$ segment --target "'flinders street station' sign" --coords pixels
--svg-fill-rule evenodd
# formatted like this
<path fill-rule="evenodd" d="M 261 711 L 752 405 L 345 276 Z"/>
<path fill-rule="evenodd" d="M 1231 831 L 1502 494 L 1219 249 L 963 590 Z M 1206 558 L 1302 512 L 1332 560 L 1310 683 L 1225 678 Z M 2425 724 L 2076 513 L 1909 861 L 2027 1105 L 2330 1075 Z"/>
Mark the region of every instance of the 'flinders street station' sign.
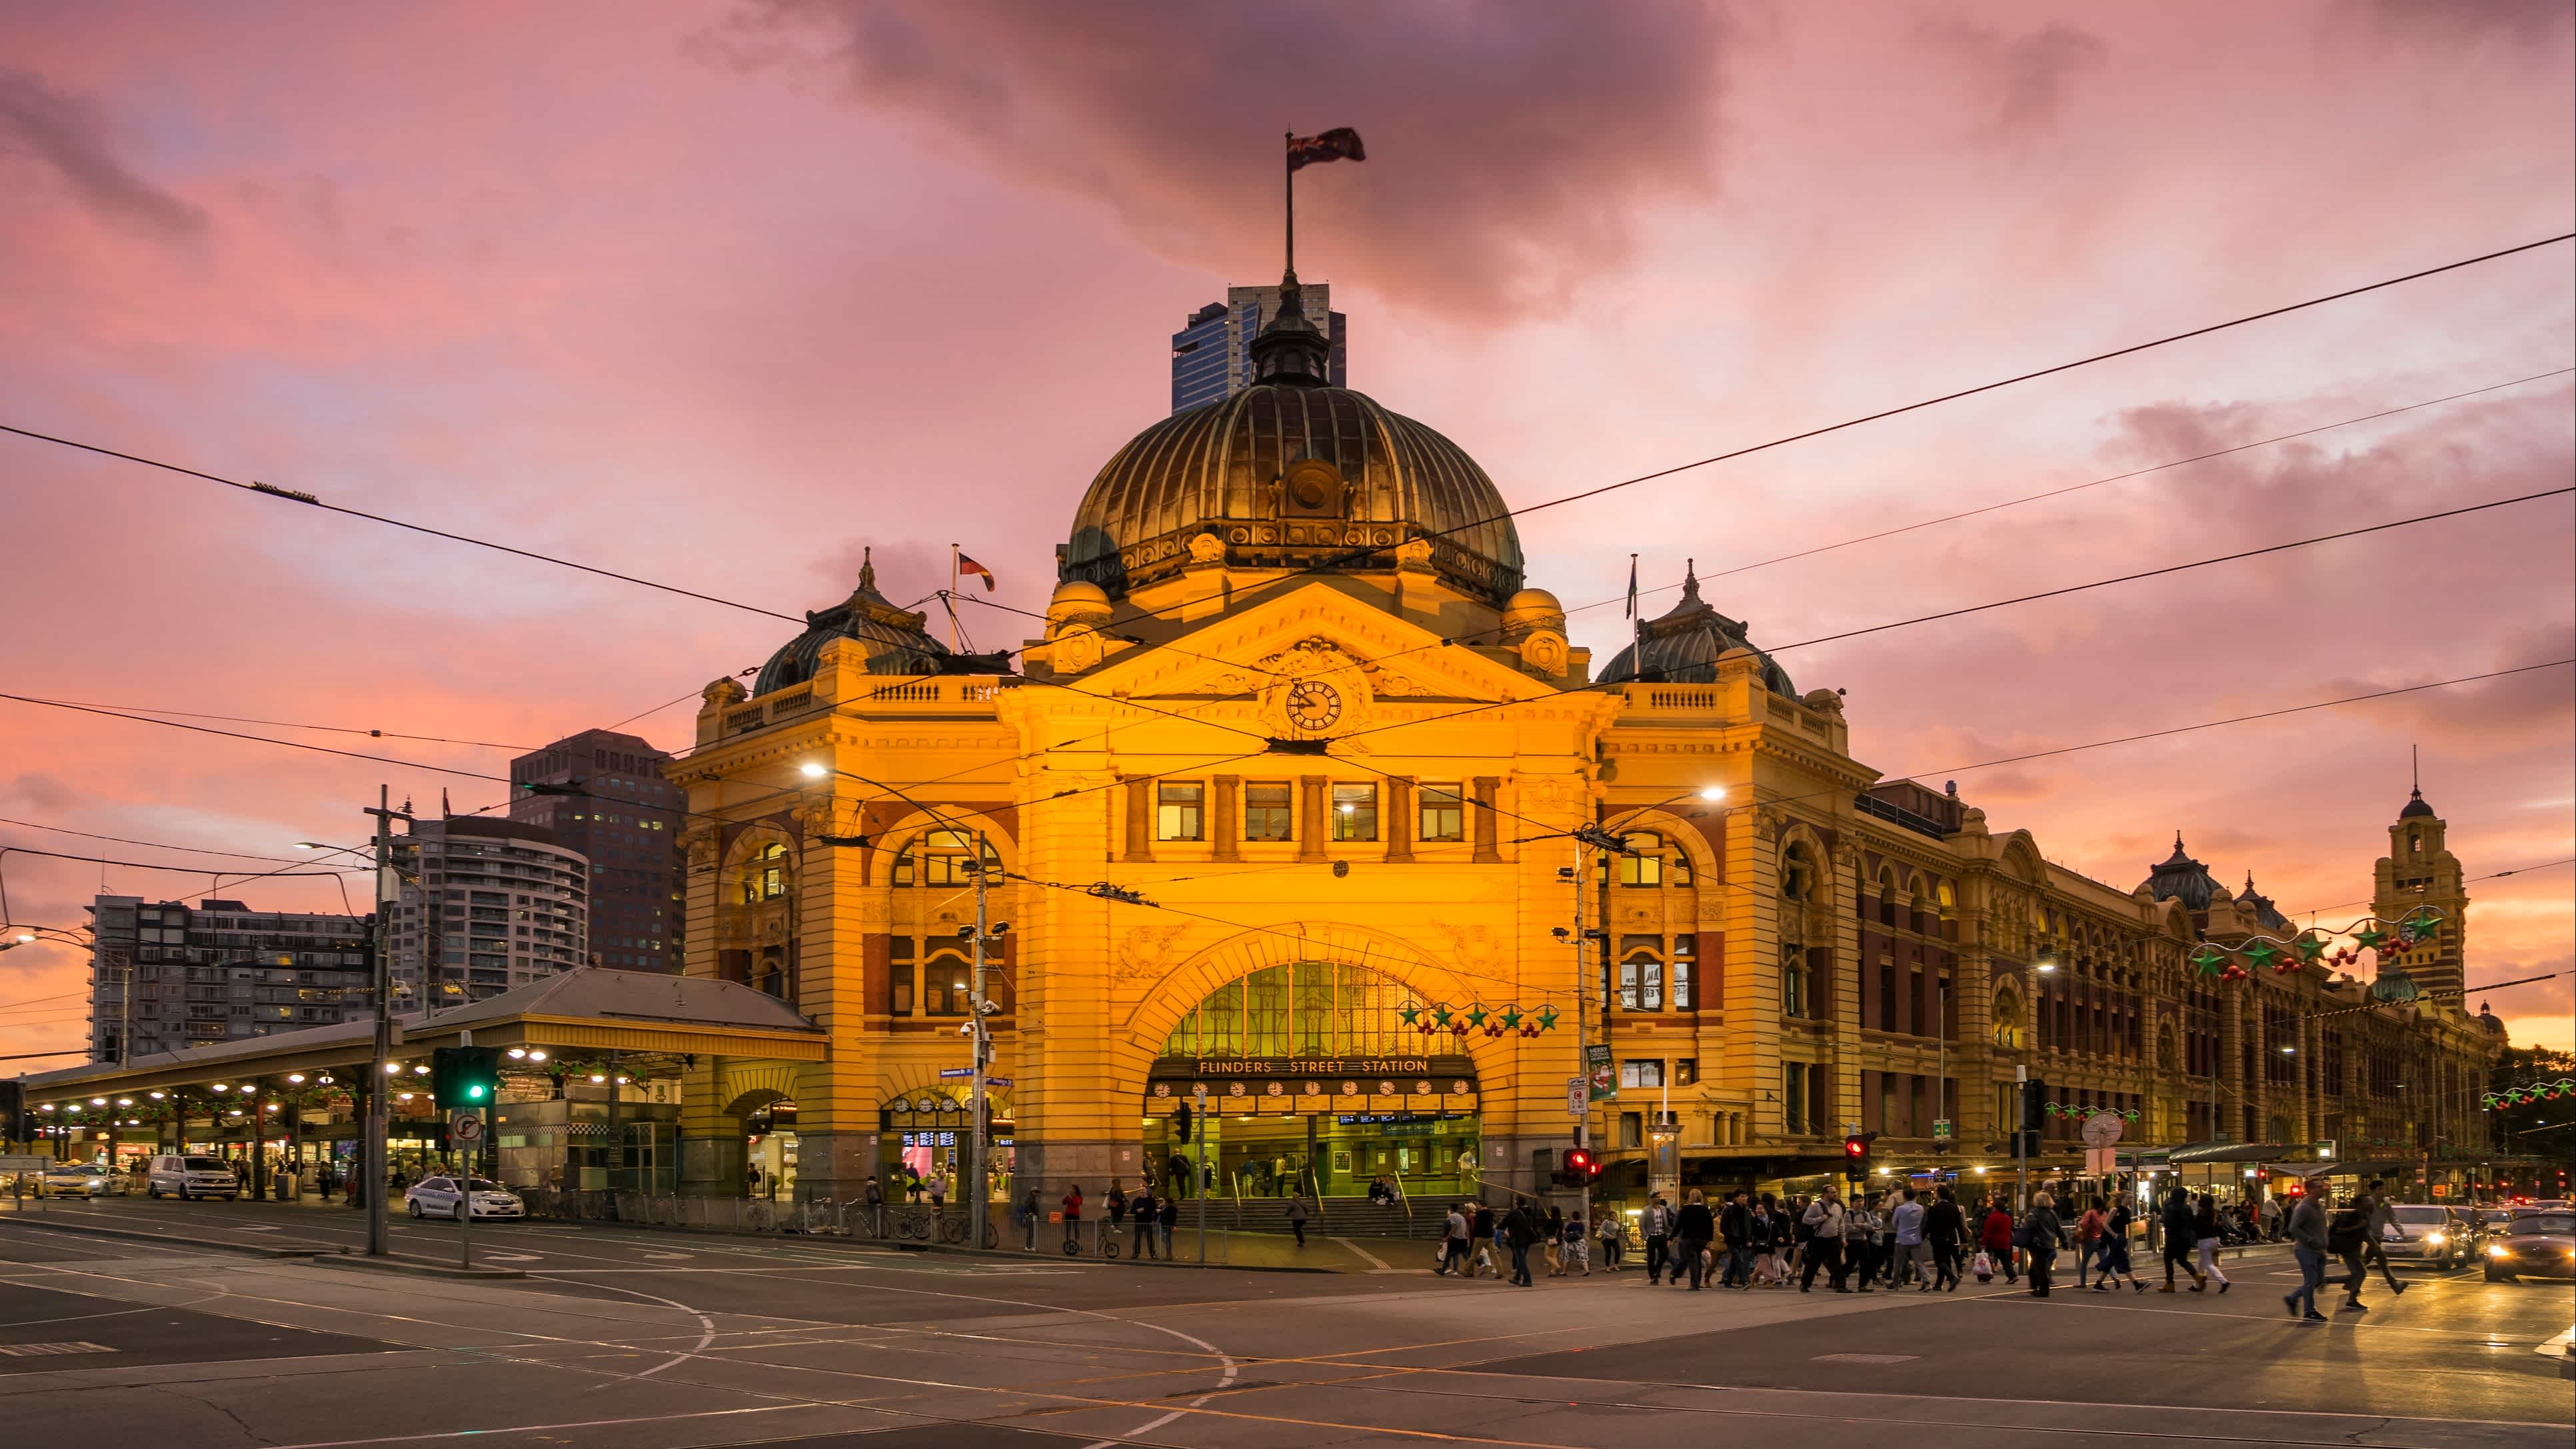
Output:
<path fill-rule="evenodd" d="M 1148 1096 L 1165 1101 L 1194 1095 L 1203 1084 L 1211 1096 L 1268 1105 L 1274 1111 L 1323 1110 L 1326 1104 L 1364 1099 L 1430 1099 L 1422 1104 L 1457 1110 L 1471 1106 L 1477 1086 L 1473 1060 L 1465 1055 L 1231 1058 L 1164 1057 L 1155 1062 L 1149 1074 Z"/>

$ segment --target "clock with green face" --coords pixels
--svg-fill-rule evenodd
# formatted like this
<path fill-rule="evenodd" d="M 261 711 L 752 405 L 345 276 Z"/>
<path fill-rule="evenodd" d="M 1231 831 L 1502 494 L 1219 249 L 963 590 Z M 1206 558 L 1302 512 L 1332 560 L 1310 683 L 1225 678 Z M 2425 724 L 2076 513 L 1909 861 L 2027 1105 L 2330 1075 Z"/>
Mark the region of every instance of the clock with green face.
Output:
<path fill-rule="evenodd" d="M 1312 680 L 1296 682 L 1290 686 L 1283 703 L 1289 721 L 1295 728 L 1312 733 L 1328 729 L 1340 718 L 1342 703 L 1336 690 L 1328 684 Z"/>

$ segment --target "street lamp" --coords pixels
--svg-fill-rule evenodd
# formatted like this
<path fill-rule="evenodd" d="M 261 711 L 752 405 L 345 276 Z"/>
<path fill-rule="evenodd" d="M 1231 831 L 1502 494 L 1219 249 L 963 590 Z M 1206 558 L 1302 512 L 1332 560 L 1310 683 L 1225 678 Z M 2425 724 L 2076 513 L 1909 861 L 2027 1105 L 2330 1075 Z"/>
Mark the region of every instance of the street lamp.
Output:
<path fill-rule="evenodd" d="M 2053 974 L 2058 968 L 2058 962 L 2054 946 L 2042 942 L 2034 958 L 2034 969 L 2038 974 L 2045 975 Z"/>

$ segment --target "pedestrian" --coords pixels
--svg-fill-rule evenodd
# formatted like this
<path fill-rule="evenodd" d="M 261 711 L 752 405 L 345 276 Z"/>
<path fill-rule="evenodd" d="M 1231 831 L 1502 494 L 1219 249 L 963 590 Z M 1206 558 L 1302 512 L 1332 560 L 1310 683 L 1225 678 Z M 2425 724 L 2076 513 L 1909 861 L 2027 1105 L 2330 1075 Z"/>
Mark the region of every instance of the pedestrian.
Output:
<path fill-rule="evenodd" d="M 1649 1276 L 1650 1286 L 1659 1284 L 1667 1262 L 1668 1249 L 1675 1218 L 1674 1210 L 1667 1204 L 1660 1192 L 1651 1194 L 1641 1218 L 1641 1226 L 1645 1239 L 1645 1263 Z M 1674 1270 L 1677 1277 L 1680 1268 L 1675 1263 Z"/>
<path fill-rule="evenodd" d="M 1296 1245 L 1301 1248 L 1306 1244 L 1305 1230 L 1309 1215 L 1302 1188 L 1292 1192 L 1287 1207 L 1287 1218 L 1295 1238 Z"/>
<path fill-rule="evenodd" d="M 1141 1259 L 1157 1257 L 1156 1247 L 1157 1227 L 1157 1199 L 1149 1186 L 1141 1185 L 1130 1204 L 1134 1219 L 1130 1252 L 1133 1258 Z"/>
<path fill-rule="evenodd" d="M 1872 1290 L 1878 1269 L 1877 1255 L 1881 1224 L 1878 1208 L 1882 1196 L 1874 1192 L 1865 1199 L 1857 1200 L 1846 1208 L 1843 1251 L 1845 1270 L 1855 1278 L 1858 1291 L 1865 1294 Z M 1838 1274 L 1833 1285 L 1840 1290 L 1842 1275 Z"/>
<path fill-rule="evenodd" d="M 2082 1289 L 2087 1286 L 2087 1271 L 2093 1264 L 2106 1220 L 2101 1199 L 2097 1195 L 2089 1200 L 2074 1228 L 2077 1247 L 2076 1288 Z"/>
<path fill-rule="evenodd" d="M 1615 1208 L 1607 1208 L 1598 1214 L 1596 1233 L 1601 1245 L 1601 1256 L 1606 1272 L 1622 1272 L 1627 1227 L 1624 1213 Z"/>
<path fill-rule="evenodd" d="M 1039 1189 L 1032 1184 L 1019 1205 L 1017 1215 L 1024 1230 L 1024 1252 L 1033 1252 L 1037 1222 L 1042 1211 Z"/>
<path fill-rule="evenodd" d="M 1125 1216 L 1129 1209 L 1128 1199 L 1119 1180 L 1114 1178 L 1104 1201 L 1109 1239 L 1114 1244 L 1117 1237 L 1123 1230 Z"/>
<path fill-rule="evenodd" d="M 1960 1282 L 1960 1251 L 1965 1235 L 1965 1220 L 1951 1187 L 1945 1183 L 1936 1189 L 1935 1200 L 1926 1212 L 1923 1231 L 1931 1250 L 1934 1267 L 1933 1291 L 1955 1291 Z"/>
<path fill-rule="evenodd" d="M 1781 1218 L 1785 1232 L 1782 1269 L 1785 1278 L 1798 1272 L 1812 1231 L 1804 1220 L 1804 1213 L 1811 1200 L 1791 1195 L 1784 1203 Z"/>
<path fill-rule="evenodd" d="M 1542 1227 L 1543 1250 L 1549 1277 L 1563 1276 L 1564 1264 L 1561 1246 L 1563 1236 L 1564 1218 L 1560 1210 L 1552 1204 L 1546 1212 Z"/>
<path fill-rule="evenodd" d="M 2214 1279 L 2218 1285 L 2222 1297 L 2232 1285 L 2218 1264 L 2216 1255 L 2220 1242 L 2219 1211 L 2213 1195 L 2205 1193 L 2200 1196 L 2195 1213 L 2194 1228 L 2198 1267 L 2204 1281 Z"/>
<path fill-rule="evenodd" d="M 1676 1219 L 1675 1235 L 1683 1266 L 1675 1270 L 1674 1283 L 1679 1286 L 1683 1267 L 1687 1269 L 1691 1291 L 1699 1291 L 1703 1285 L 1706 1252 L 1716 1233 L 1715 1221 L 1699 1189 L 1690 1189 Z"/>
<path fill-rule="evenodd" d="M 1167 1194 L 1158 1198 L 1158 1219 L 1163 1257 L 1168 1260 L 1173 1256 L 1173 1236 L 1179 1213 L 1179 1202 L 1177 1198 Z"/>
<path fill-rule="evenodd" d="M 1528 1261 L 1529 1248 L 1537 1239 L 1540 1227 L 1538 1216 L 1525 1201 L 1515 1205 L 1506 1216 L 1501 1226 L 1503 1238 L 1510 1251 L 1512 1270 L 1510 1282 L 1516 1286 L 1534 1286 Z"/>
<path fill-rule="evenodd" d="M 2104 1223 L 2099 1264 L 2094 1286 L 2095 1291 L 2106 1292 L 2113 1288 L 2119 1278 L 2125 1276 L 2134 1292 L 2145 1293 L 2146 1285 L 2135 1275 L 2130 1256 L 2130 1232 L 2135 1219 L 2126 1195 L 2115 1198 Z"/>
<path fill-rule="evenodd" d="M 1753 1204 L 1750 1214 L 1751 1226 L 1750 1246 L 1754 1255 L 1749 1285 L 1757 1287 L 1784 1287 L 1780 1253 L 1781 1226 L 1777 1214 L 1773 1195 L 1766 1193 Z"/>
<path fill-rule="evenodd" d="M 1925 1232 L 1927 1209 L 1918 1199 L 1918 1190 L 1910 1186 L 1901 1190 L 1901 1201 L 1892 1211 L 1893 1239 L 1897 1261 L 1893 1277 L 1898 1286 L 1910 1283 L 1919 1291 L 1930 1291 L 1932 1282 L 1931 1255 Z"/>
<path fill-rule="evenodd" d="M 2339 1307 L 2338 1312 L 2367 1312 L 2360 1291 L 2367 1277 L 2364 1253 L 2364 1243 L 2371 1206 L 2367 1193 L 2357 1193 L 2328 1222 L 2328 1249 L 2341 1260 L 2348 1272 L 2345 1283 L 2346 1301 Z"/>
<path fill-rule="evenodd" d="M 762 1172 L 757 1163 L 748 1166 L 746 1174 L 747 1196 L 753 1199 L 760 1198 L 762 1189 Z"/>
<path fill-rule="evenodd" d="M 1803 1247 L 1804 1265 L 1801 1278 L 1801 1292 L 1811 1292 L 1819 1268 L 1829 1268 L 1829 1287 L 1836 1292 L 1846 1292 L 1842 1256 L 1846 1213 L 1833 1187 L 1829 1183 L 1809 1204 L 1798 1219 L 1806 1231 Z"/>
<path fill-rule="evenodd" d="M 1893 1215 L 1899 1199 L 1883 1193 L 1873 1193 L 1870 1207 L 1878 1229 L 1873 1245 L 1873 1276 L 1891 1289 L 1895 1286 L 1900 1265 L 1895 1238 Z"/>
<path fill-rule="evenodd" d="M 2281 1235 L 2283 1214 L 2277 1197 L 2265 1194 L 2258 1211 L 2258 1221 L 2262 1236 L 2267 1241 L 2277 1241 Z"/>
<path fill-rule="evenodd" d="M 1496 1215 L 1489 1204 L 1477 1200 L 1470 1214 L 1470 1233 L 1471 1255 L 1469 1274 L 1472 1278 L 1484 1273 L 1498 1280 L 1504 1277 L 1492 1251 L 1496 1230 Z"/>
<path fill-rule="evenodd" d="M 1449 1276 L 1453 1269 L 1464 1270 L 1467 1260 L 1470 1222 L 1463 1203 L 1453 1205 L 1445 1215 L 1442 1241 L 1435 1260 L 1435 1276 Z"/>
<path fill-rule="evenodd" d="M 935 1215 L 944 1213 L 947 1181 L 944 1175 L 936 1174 L 927 1182 L 927 1187 L 931 1206 Z"/>
<path fill-rule="evenodd" d="M 2302 1279 L 2300 1288 L 2283 1297 L 2283 1302 L 2294 1318 L 2311 1323 L 2329 1323 L 2329 1317 L 2316 1308 L 2316 1292 L 2323 1282 L 2325 1260 L 2329 1247 L 2329 1229 L 2322 1207 L 2313 1195 L 2301 1195 L 2288 1216 L 2287 1230 Z"/>
<path fill-rule="evenodd" d="M 2015 1226 L 2012 1213 L 1999 1202 L 1989 1198 L 1978 1231 L 1979 1248 L 1988 1260 L 1988 1272 L 1980 1275 L 1982 1282 L 2000 1271 L 2009 1285 L 2019 1281 L 2013 1245 Z"/>
<path fill-rule="evenodd" d="M 2363 1241 L 2363 1258 L 2366 1266 L 2375 1262 L 2393 1296 L 2402 1295 L 2407 1285 L 2395 1277 L 2384 1251 L 2384 1240 L 2394 1226 L 2394 1217 L 2381 1179 L 2371 1179 L 2366 1189 L 2371 1205 L 2365 1209 L 2367 1218 Z"/>
<path fill-rule="evenodd" d="M 2177 1181 L 2162 1204 L 2159 1218 L 2163 1236 L 2162 1252 L 2165 1280 L 2159 1292 L 2175 1293 L 2175 1271 L 2178 1266 L 2194 1280 L 2196 1292 L 2207 1286 L 2192 1261 L 2197 1239 L 2195 1216 L 2187 1190 Z"/>
<path fill-rule="evenodd" d="M 2042 1298 L 2050 1297 L 2052 1267 L 2060 1246 L 2063 1224 L 2054 1209 L 2052 1196 L 2043 1189 L 2033 1197 L 2030 1209 L 2023 1217 L 2019 1244 L 2028 1254 L 2028 1273 L 2032 1296 Z"/>
<path fill-rule="evenodd" d="M 1585 1223 L 1579 1210 L 1565 1217 L 1562 1231 L 1561 1254 L 1563 1265 L 1570 1275 L 1572 1269 L 1580 1268 L 1582 1276 L 1590 1276 L 1588 1242 Z"/>
<path fill-rule="evenodd" d="M 1723 1209 L 1717 1216 L 1717 1232 L 1724 1245 L 1726 1260 L 1719 1279 L 1721 1288 L 1750 1288 L 1752 1256 L 1750 1242 L 1753 1231 L 1749 1195 L 1745 1190 L 1739 1189 L 1730 1195 Z"/>

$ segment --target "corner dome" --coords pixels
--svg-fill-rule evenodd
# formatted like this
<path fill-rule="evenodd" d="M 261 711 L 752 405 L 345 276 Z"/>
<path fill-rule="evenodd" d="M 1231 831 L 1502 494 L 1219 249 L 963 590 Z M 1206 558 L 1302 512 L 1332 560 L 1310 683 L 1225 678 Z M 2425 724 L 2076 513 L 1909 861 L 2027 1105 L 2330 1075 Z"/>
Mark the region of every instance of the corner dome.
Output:
<path fill-rule="evenodd" d="M 2189 910 L 2199 912 L 2208 910 L 2214 897 L 2224 892 L 2204 864 L 2188 856 L 2182 837 L 2177 833 L 2173 854 L 2152 868 L 2150 876 L 2138 889 L 2149 893 L 2153 900 L 2177 899 Z"/>
<path fill-rule="evenodd" d="M 1645 622 L 1638 630 L 1639 640 L 1615 654 L 1597 677 L 1601 684 L 1632 682 L 1711 683 L 1717 678 L 1717 661 L 1733 649 L 1744 649 L 1759 657 L 1763 682 L 1770 693 L 1795 701 L 1800 696 L 1785 671 L 1749 641 L 1747 624 L 1722 615 L 1700 597 L 1694 563 L 1687 567 L 1681 600 L 1662 617 Z M 1642 670 L 1637 657 L 1641 641 L 1644 655 Z"/>
<path fill-rule="evenodd" d="M 1005 656 L 958 654 L 925 632 L 926 615 L 897 608 L 877 590 L 871 555 L 865 555 L 856 588 L 843 603 L 806 615 L 807 628 L 768 658 L 755 679 L 752 694 L 763 695 L 810 681 L 815 674 L 823 645 L 841 638 L 857 642 L 867 654 L 867 672 L 880 675 L 913 676 L 949 673 L 1008 673 Z"/>
<path fill-rule="evenodd" d="M 2423 799 L 2420 789 L 2413 791 L 2409 803 L 2399 811 L 2399 819 L 2433 817 L 2437 812 Z"/>

